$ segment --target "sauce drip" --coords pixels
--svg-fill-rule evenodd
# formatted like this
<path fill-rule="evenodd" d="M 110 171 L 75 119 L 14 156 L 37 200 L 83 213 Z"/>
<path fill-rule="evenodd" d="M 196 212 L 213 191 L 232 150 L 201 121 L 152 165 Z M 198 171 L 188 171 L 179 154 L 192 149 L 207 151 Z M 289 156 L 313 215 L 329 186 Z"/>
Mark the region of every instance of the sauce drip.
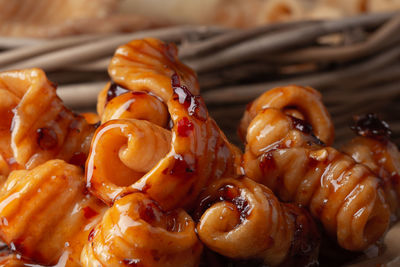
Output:
<path fill-rule="evenodd" d="M 112 82 L 107 92 L 106 103 L 106 104 L 114 98 L 120 95 L 124 94 L 128 92 L 130 92 L 131 91 L 125 88 L 120 85 L 119 85 L 114 82 Z"/>

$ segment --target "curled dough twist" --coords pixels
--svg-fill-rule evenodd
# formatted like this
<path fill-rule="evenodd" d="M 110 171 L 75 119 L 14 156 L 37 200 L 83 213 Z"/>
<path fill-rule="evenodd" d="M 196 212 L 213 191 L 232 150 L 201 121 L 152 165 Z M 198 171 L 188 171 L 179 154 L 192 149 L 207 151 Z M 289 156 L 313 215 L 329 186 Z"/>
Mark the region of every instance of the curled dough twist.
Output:
<path fill-rule="evenodd" d="M 122 184 L 126 187 L 114 187 L 110 180 L 104 182 L 107 178 L 96 175 L 93 160 L 102 145 L 100 137 L 107 128 L 114 128 L 114 124 L 123 120 L 110 121 L 97 130 L 92 142 L 92 146 L 86 170 L 87 184 L 91 192 L 110 204 L 117 198 L 125 194 L 136 191 L 145 192 L 167 210 L 178 207 L 185 207 L 190 208 L 202 189 L 216 179 L 229 176 L 236 175 L 238 162 L 240 155 L 238 149 L 229 143 L 214 121 L 209 116 L 202 98 L 193 95 L 183 87 L 176 87 L 174 95 L 168 102 L 168 108 L 174 125 L 172 129 L 170 150 L 154 167 L 135 182 L 135 178 L 130 179 L 134 182 L 130 185 Z M 104 184 L 104 187 L 112 189 L 112 193 L 107 196 L 98 191 L 96 184 Z M 142 125 L 146 125 L 159 131 L 164 130 L 148 122 L 143 121 Z M 136 151 L 126 152 L 133 155 Z M 137 163 L 132 162 L 132 167 Z M 146 151 L 150 153 L 155 151 Z M 154 160 L 156 157 L 151 156 Z"/>
<path fill-rule="evenodd" d="M 19 170 L 11 172 L 0 192 L 0 233 L 1 239 L 10 246 L 14 246 L 19 253 L 41 264 L 55 264 L 65 249 L 69 251 L 69 261 L 71 265 L 79 262 L 79 255 L 90 230 L 90 225 L 99 220 L 105 209 L 104 204 L 94 198 L 84 194 L 85 189 L 82 174 L 80 168 L 66 163 L 61 160 L 51 160 L 30 170 Z"/>
<path fill-rule="evenodd" d="M 155 39 L 149 38 L 141 40 L 135 40 L 118 48 L 113 57 L 108 68 L 109 74 L 113 82 L 106 85 L 98 97 L 97 111 L 102 118 L 102 123 L 110 119 L 123 118 L 146 119 L 164 127 L 169 118 L 165 104 L 169 100 L 173 93 L 173 89 L 171 85 L 171 77 L 176 77 L 181 85 L 187 88 L 195 95 L 199 95 L 199 88 L 196 74 L 193 70 L 180 62 L 177 56 L 177 47 L 173 44 L 167 44 Z M 127 92 L 131 92 L 123 97 Z"/>
<path fill-rule="evenodd" d="M 343 247 L 350 250 L 362 250 L 378 240 L 386 230 L 388 226 L 390 211 L 378 178 L 365 166 L 357 163 L 350 157 L 343 154 L 331 147 L 324 147 L 312 134 L 312 128 L 304 121 L 288 115 L 282 110 L 267 108 L 259 111 L 248 125 L 246 140 L 246 151 L 243 157 L 243 166 L 247 176 L 267 186 L 284 201 L 292 201 L 309 209 L 312 215 L 320 220 L 328 233 L 337 238 L 338 243 Z M 254 102 L 262 107 L 262 102 L 258 99 Z"/>
<path fill-rule="evenodd" d="M 100 93 L 98 111 L 105 123 L 96 133 L 93 140 L 89 159 L 87 163 L 86 174 L 87 184 L 90 191 L 110 205 L 118 198 L 126 194 L 137 191 L 145 192 L 166 210 L 180 207 L 191 208 L 200 191 L 215 179 L 236 175 L 241 155 L 240 151 L 229 142 L 208 113 L 203 99 L 197 95 L 199 90 L 195 73 L 191 69 L 179 62 L 175 45 L 167 45 L 155 39 L 131 41 L 117 50 L 109 67 L 109 73 L 114 83 Z M 118 133 L 116 124 L 133 124 L 127 121 L 117 120 L 121 118 L 148 120 L 148 123 L 140 124 L 154 132 L 148 136 L 154 136 L 162 132 L 165 138 L 168 134 L 169 146 L 164 141 L 160 148 L 160 153 L 149 149 L 143 154 L 135 147 L 124 144 L 122 140 L 128 140 Z M 141 162 L 132 159 L 124 160 L 119 153 L 110 153 L 110 146 L 102 152 L 103 141 L 111 139 L 106 136 L 111 133 L 121 136 L 117 151 L 122 147 L 125 154 L 145 156 L 154 159 L 144 168 L 137 170 Z M 113 173 L 114 178 L 101 171 L 96 171 L 94 159 L 97 153 L 102 153 L 107 157 L 120 157 L 109 160 L 117 163 L 125 172 L 118 174 Z M 149 140 L 143 148 L 156 146 L 159 139 Z M 169 120 L 171 131 L 164 130 Z M 132 132 L 131 139 L 138 137 Z"/>
<path fill-rule="evenodd" d="M 356 137 L 342 147 L 342 151 L 353 157 L 356 162 L 364 164 L 378 177 L 382 180 L 384 189 L 392 212 L 395 217 L 399 217 L 400 185 L 400 152 L 397 146 L 390 139 L 390 130 L 387 124 L 379 119 L 375 114 L 368 114 L 367 115 L 356 118 L 356 124 L 353 128 L 359 136 Z"/>
<path fill-rule="evenodd" d="M 180 209 L 173 210 L 169 212 L 164 212 L 157 203 L 144 194 L 140 193 L 134 193 L 123 197 L 115 202 L 113 206 L 106 212 L 101 222 L 89 236 L 89 241 L 85 246 L 81 255 L 82 266 L 197 266 L 202 252 L 202 246 L 197 237 L 195 231 L 195 225 L 192 219 L 184 210 Z"/>
<path fill-rule="evenodd" d="M 306 211 L 293 205 L 280 203 L 270 189 L 247 178 L 240 179 L 225 179 L 217 181 L 208 187 L 202 195 L 200 209 L 202 214 L 197 227 L 198 234 L 203 243 L 213 250 L 225 256 L 240 259 L 262 259 L 268 266 L 276 266 L 295 256 L 298 265 L 303 260 L 305 264 L 315 260 L 318 254 L 319 242 L 319 235 L 312 219 Z"/>
<path fill-rule="evenodd" d="M 299 119 L 304 120 L 311 125 L 316 137 L 328 145 L 332 145 L 334 138 L 334 128 L 330 116 L 321 100 L 321 94 L 313 88 L 292 85 L 290 86 L 275 88 L 264 93 L 248 106 L 241 121 L 239 128 L 239 133 L 243 139 L 245 139 L 248 127 L 257 114 L 268 108 L 274 108 L 282 111 Z"/>
<path fill-rule="evenodd" d="M 141 178 L 145 173 L 150 171 L 170 150 L 171 132 L 147 121 L 128 119 L 119 119 L 106 122 L 99 127 L 94 136 L 89 158 L 87 163 L 86 174 L 89 188 L 91 192 L 106 203 L 111 205 L 118 195 L 124 192 L 132 184 Z"/>
<path fill-rule="evenodd" d="M 17 106 L 15 106 L 11 128 L 11 144 L 13 156 L 18 164 L 25 168 L 30 169 L 52 158 L 57 158 L 69 161 L 74 162 L 77 157 L 86 157 L 89 149 L 90 139 L 94 129 L 86 123 L 84 119 L 64 107 L 61 100 L 57 97 L 55 85 L 48 81 L 43 71 L 39 69 L 27 69 L 20 71 L 13 71 L 0 73 L 1 86 L 14 94 L 15 98 L 19 99 Z"/>

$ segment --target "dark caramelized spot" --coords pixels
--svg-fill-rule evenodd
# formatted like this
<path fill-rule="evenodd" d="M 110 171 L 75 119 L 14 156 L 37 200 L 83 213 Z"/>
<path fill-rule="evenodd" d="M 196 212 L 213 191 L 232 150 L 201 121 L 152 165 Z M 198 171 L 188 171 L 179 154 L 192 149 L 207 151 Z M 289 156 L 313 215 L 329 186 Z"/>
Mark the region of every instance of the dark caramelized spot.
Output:
<path fill-rule="evenodd" d="M 154 212 L 155 207 L 157 210 L 158 208 L 154 203 L 150 203 L 146 205 L 140 205 L 139 210 L 139 212 L 140 218 L 147 222 L 151 224 L 153 222 L 156 220 L 156 216 Z"/>
<path fill-rule="evenodd" d="M 177 101 L 184 106 L 187 110 L 190 116 L 193 116 L 202 121 L 205 121 L 207 118 L 207 112 L 205 108 L 204 100 L 199 96 L 195 96 L 190 92 L 186 86 L 180 84 L 179 76 L 175 73 L 171 78 L 171 83 L 174 91 L 173 100 Z"/>
<path fill-rule="evenodd" d="M 184 137 L 188 137 L 193 130 L 193 125 L 191 121 L 186 117 L 183 117 L 182 119 L 178 121 L 177 126 L 177 131 L 178 135 Z"/>
<path fill-rule="evenodd" d="M 273 151 L 270 151 L 263 154 L 262 155 L 259 162 L 259 166 L 260 168 L 264 174 L 268 173 L 273 170 L 276 170 L 277 168 L 275 160 L 273 156 Z"/>
<path fill-rule="evenodd" d="M 70 160 L 69 159 L 69 163 L 77 166 L 84 167 L 87 158 L 87 154 L 82 152 L 75 152 L 72 156 Z"/>
<path fill-rule="evenodd" d="M 106 103 L 106 104 L 114 98 L 118 96 L 126 93 L 131 91 L 119 85 L 114 82 L 112 82 L 107 92 Z"/>
<path fill-rule="evenodd" d="M 170 62 L 174 62 L 176 61 L 177 49 L 174 43 L 163 43 L 161 47 L 164 54 L 168 59 Z"/>
<path fill-rule="evenodd" d="M 94 210 L 91 207 L 87 206 L 82 209 L 83 211 L 84 216 L 86 219 L 90 219 L 98 215 L 98 212 Z"/>
<path fill-rule="evenodd" d="M 122 262 L 124 265 L 129 266 L 137 267 L 140 262 L 140 260 L 138 259 L 123 259 Z"/>
<path fill-rule="evenodd" d="M 171 84 L 173 88 L 177 87 L 181 87 L 180 78 L 177 73 L 174 73 L 171 77 Z"/>
<path fill-rule="evenodd" d="M 298 130 L 304 134 L 311 136 L 314 139 L 312 140 L 315 144 L 319 145 L 324 146 L 326 145 L 318 138 L 314 134 L 312 126 L 307 122 L 306 121 L 295 117 L 290 115 L 286 115 L 289 116 L 292 121 L 293 125 L 294 128 Z"/>
<path fill-rule="evenodd" d="M 54 130 L 49 128 L 44 128 L 46 127 L 37 129 L 36 133 L 37 135 L 37 143 L 41 149 L 45 150 L 49 150 L 54 148 L 56 147 L 58 143 L 58 139 L 56 134 Z"/>
<path fill-rule="evenodd" d="M 250 205 L 249 205 L 247 200 L 240 195 L 240 193 L 239 189 L 232 185 L 228 184 L 218 190 L 220 195 L 219 200 L 222 201 L 228 201 L 234 204 L 238 210 L 240 214 L 240 221 L 242 222 L 248 217 L 250 209 Z"/>
<path fill-rule="evenodd" d="M 316 225 L 313 220 L 310 214 L 304 209 L 292 204 L 285 204 L 285 208 L 294 221 L 294 234 L 293 239 L 291 243 L 291 248 L 285 263 L 283 266 L 293 266 L 290 264 L 294 264 L 297 266 L 312 266 L 317 263 L 319 251 L 320 242 L 321 238 L 318 230 Z"/>
<path fill-rule="evenodd" d="M 168 168 L 163 170 L 162 174 L 167 174 L 179 177 L 179 178 L 183 178 L 187 179 L 191 178 L 194 174 L 195 170 L 191 167 L 181 155 L 175 155 L 174 158 L 175 160 L 173 165 L 172 168 Z"/>
<path fill-rule="evenodd" d="M 386 140 L 391 136 L 391 131 L 388 124 L 384 121 L 379 119 L 376 114 L 371 113 L 359 116 L 354 116 L 354 125 L 350 127 L 355 133 L 361 136 L 374 138 L 380 140 Z"/>
<path fill-rule="evenodd" d="M 295 117 L 289 115 L 290 119 L 291 118 L 294 128 L 295 128 L 305 134 L 307 134 L 309 135 L 313 133 L 313 130 L 311 125 L 304 120 L 299 119 Z"/>

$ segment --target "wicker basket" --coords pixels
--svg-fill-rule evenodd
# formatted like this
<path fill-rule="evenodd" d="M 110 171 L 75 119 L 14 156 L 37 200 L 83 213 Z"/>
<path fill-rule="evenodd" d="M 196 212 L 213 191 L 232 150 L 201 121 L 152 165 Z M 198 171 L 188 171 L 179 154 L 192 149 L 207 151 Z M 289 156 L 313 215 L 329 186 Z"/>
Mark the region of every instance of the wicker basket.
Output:
<path fill-rule="evenodd" d="M 51 80 L 59 84 L 59 93 L 68 105 L 77 110 L 94 110 L 97 93 L 109 78 L 106 71 L 108 63 L 116 47 L 132 39 L 147 37 L 156 37 L 168 41 L 176 42 L 180 47 L 180 58 L 198 72 L 202 94 L 208 104 L 211 113 L 231 140 L 237 144 L 236 129 L 245 105 L 264 91 L 279 85 L 294 84 L 311 86 L 323 92 L 324 100 L 335 122 L 337 140 L 338 144 L 353 134 L 348 128 L 354 114 L 376 112 L 391 125 L 393 136 L 399 145 L 400 139 L 400 13 L 386 13 L 352 17 L 335 21 L 307 21 L 272 25 L 248 30 L 235 30 L 212 27 L 201 27 L 183 26 L 144 31 L 129 34 L 78 36 L 52 40 L 15 39 L 7 38 L 0 39 L 0 47 L 5 50 L 0 56 L 0 68 L 4 70 L 29 67 L 40 67 L 47 71 Z"/>

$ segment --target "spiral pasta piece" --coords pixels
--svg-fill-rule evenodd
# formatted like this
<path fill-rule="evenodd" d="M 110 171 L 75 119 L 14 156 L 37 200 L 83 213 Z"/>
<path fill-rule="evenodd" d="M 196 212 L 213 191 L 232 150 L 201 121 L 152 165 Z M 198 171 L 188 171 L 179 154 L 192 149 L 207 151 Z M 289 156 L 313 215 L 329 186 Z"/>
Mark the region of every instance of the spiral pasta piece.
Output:
<path fill-rule="evenodd" d="M 342 147 L 342 151 L 353 157 L 356 162 L 366 165 L 376 176 L 382 179 L 383 185 L 392 213 L 395 217 L 399 217 L 400 185 L 400 152 L 395 144 L 390 139 L 390 134 L 391 132 L 388 125 L 383 121 L 379 120 L 377 116 L 373 114 L 367 114 L 367 115 L 356 118 L 355 126 L 353 128 L 359 136 L 356 137 Z"/>
<path fill-rule="evenodd" d="M 118 120 L 112 120 L 103 124 L 97 129 L 92 142 L 92 146 L 87 164 L 86 175 L 90 191 L 105 202 L 111 205 L 117 196 L 142 177 L 145 173 L 150 171 L 170 150 L 171 136 L 171 132 L 147 121 L 129 119 L 120 119 Z"/>
<path fill-rule="evenodd" d="M 73 162 L 83 154 L 85 158 L 89 149 L 90 139 L 93 132 L 93 127 L 89 126 L 82 117 L 73 113 L 64 107 L 61 100 L 57 97 L 55 85 L 48 81 L 43 71 L 39 69 L 25 69 L 27 70 L 4 72 L 0 74 L 1 85 L 18 98 L 18 102 L 13 111 L 13 116 L 11 128 L 11 146 L 15 162 L 25 168 L 30 169 L 52 158 L 58 158 Z"/>
<path fill-rule="evenodd" d="M 240 151 L 234 145 L 230 144 L 213 119 L 209 116 L 203 99 L 197 95 L 199 90 L 195 73 L 191 69 L 179 62 L 175 45 L 166 45 L 159 40 L 151 39 L 133 41 L 118 48 L 109 66 L 109 73 L 114 83 L 110 83 L 99 95 L 98 113 L 102 116 L 104 122 L 109 119 L 124 118 L 146 120 L 171 130 L 171 138 L 168 154 L 162 149 L 162 158 L 151 156 L 156 152 L 148 149 L 143 155 L 159 160 L 149 169 L 143 169 L 139 174 L 132 171 L 141 163 L 131 160 L 131 164 L 123 163 L 130 168 L 120 166 L 126 174 L 115 175 L 114 182 L 105 176 L 96 174 L 95 165 L 93 161 L 96 151 L 102 147 L 102 139 L 98 136 L 111 126 L 113 120 L 106 122 L 104 127 L 97 131 L 92 143 L 91 155 L 87 163 L 86 177 L 89 190 L 110 205 L 119 197 L 135 191 L 141 191 L 146 193 L 166 210 L 181 207 L 190 208 L 201 190 L 216 179 L 236 175 L 241 155 Z M 127 105 L 132 99 L 136 100 L 131 108 L 127 109 Z M 116 162 L 121 160 L 116 158 L 109 161 Z M 131 150 L 130 155 L 139 153 Z M 147 143 L 147 146 L 154 147 L 154 144 Z M 117 153 L 107 153 L 111 156 Z M 103 189 L 99 186 L 104 183 Z M 160 118 L 156 119 L 156 113 Z"/>
<path fill-rule="evenodd" d="M 87 183 L 91 192 L 110 204 L 117 198 L 122 195 L 139 190 L 148 194 L 167 210 L 178 207 L 190 207 L 202 189 L 216 179 L 229 176 L 235 176 L 239 165 L 240 153 L 238 149 L 229 143 L 214 121 L 209 117 L 202 98 L 193 95 L 183 87 L 176 87 L 174 96 L 168 102 L 168 107 L 174 125 L 172 129 L 171 150 L 155 166 L 138 180 L 131 185 L 123 187 L 105 182 L 101 176 L 95 175 L 94 160 L 97 148 L 102 146 L 102 142 L 97 142 L 100 131 L 108 126 L 101 127 L 93 139 L 92 146 L 86 170 Z M 104 183 L 107 189 L 112 188 L 112 194 L 104 195 L 96 186 Z M 114 121 L 110 121 L 104 125 L 111 125 Z M 144 126 L 152 124 L 142 121 Z M 154 124 L 150 127 L 157 128 Z M 148 149 L 146 153 L 152 153 Z"/>
<path fill-rule="evenodd" d="M 245 140 L 247 129 L 255 116 L 265 109 L 270 108 L 274 108 L 282 111 L 299 119 L 304 120 L 311 126 L 315 135 L 323 142 L 328 145 L 332 145 L 334 138 L 334 128 L 330 116 L 321 100 L 321 93 L 310 87 L 303 87 L 293 85 L 289 86 L 275 88 L 264 93 L 248 106 L 240 123 L 239 132 L 243 140 Z"/>
<path fill-rule="evenodd" d="M 81 169 L 76 166 L 68 164 L 61 160 L 51 160 L 30 170 L 18 170 L 11 172 L 7 181 L 0 191 L 0 237 L 12 248 L 22 255 L 41 264 L 56 264 L 64 252 L 68 251 L 67 258 L 68 266 L 77 266 L 82 248 L 92 227 L 99 221 L 106 208 L 100 201 L 86 194 L 83 177 Z"/>
<path fill-rule="evenodd" d="M 201 197 L 200 213 L 201 217 L 197 226 L 197 232 L 202 242 L 211 249 L 227 257 L 239 259 L 260 259 L 269 266 L 276 266 L 284 263 L 288 264 L 291 259 L 295 258 L 297 265 L 307 264 L 316 260 L 318 255 L 319 241 L 319 235 L 313 220 L 307 211 L 290 204 L 284 204 L 279 202 L 270 189 L 247 178 L 227 179 L 217 181 L 208 187 Z"/>
<path fill-rule="evenodd" d="M 202 245 L 199 241 L 195 232 L 195 224 L 189 215 L 183 209 L 178 209 L 167 212 L 163 211 L 159 205 L 144 194 L 140 193 L 134 193 L 123 197 L 115 202 L 113 206 L 106 212 L 101 222 L 89 236 L 89 241 L 85 246 L 81 255 L 81 262 L 83 266 L 145 266 L 198 266 L 202 250 Z"/>
<path fill-rule="evenodd" d="M 380 181 L 366 166 L 357 163 L 350 157 L 331 147 L 327 147 L 320 143 L 313 135 L 312 128 L 304 121 L 285 114 L 285 111 L 272 108 L 260 110 L 249 124 L 246 139 L 246 151 L 243 157 L 243 167 L 247 176 L 269 187 L 281 200 L 294 202 L 308 208 L 313 216 L 321 221 L 326 231 L 338 241 L 339 245 L 348 250 L 363 250 L 378 240 L 384 233 L 388 227 L 390 212 Z M 254 102 L 261 106 L 259 99 Z"/>

